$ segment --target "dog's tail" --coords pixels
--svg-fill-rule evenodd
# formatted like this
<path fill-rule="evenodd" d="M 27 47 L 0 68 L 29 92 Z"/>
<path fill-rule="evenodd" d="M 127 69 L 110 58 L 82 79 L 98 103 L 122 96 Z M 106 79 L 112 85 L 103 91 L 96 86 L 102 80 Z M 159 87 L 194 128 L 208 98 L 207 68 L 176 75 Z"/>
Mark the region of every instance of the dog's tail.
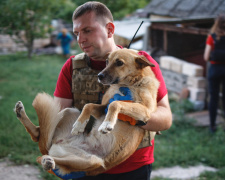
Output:
<path fill-rule="evenodd" d="M 60 105 L 55 102 L 53 98 L 49 95 L 45 93 L 39 93 L 35 98 L 32 105 L 35 109 L 38 116 L 39 124 L 40 128 L 39 147 L 42 154 L 47 154 L 49 149 L 51 145 L 51 143 L 56 127 L 60 120 L 60 118 L 58 115 L 58 114 L 60 111 Z"/>

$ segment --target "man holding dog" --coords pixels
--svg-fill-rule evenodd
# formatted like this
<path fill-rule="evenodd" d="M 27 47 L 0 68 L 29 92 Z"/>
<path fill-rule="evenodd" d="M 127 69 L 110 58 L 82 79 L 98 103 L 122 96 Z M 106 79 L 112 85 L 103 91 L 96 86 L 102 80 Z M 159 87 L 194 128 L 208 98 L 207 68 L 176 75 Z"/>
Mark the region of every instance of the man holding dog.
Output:
<path fill-rule="evenodd" d="M 74 11 L 73 18 L 73 32 L 77 37 L 77 41 L 82 51 L 85 53 L 89 60 L 88 61 L 89 69 L 97 75 L 98 72 L 105 68 L 106 64 L 106 59 L 109 53 L 123 47 L 116 45 L 113 37 L 115 28 L 112 15 L 109 9 L 102 3 L 91 1 L 80 6 Z M 139 149 L 130 157 L 126 161 L 102 174 L 95 176 L 87 176 L 78 179 L 94 180 L 92 179 L 122 180 L 126 179 L 133 180 L 139 179 L 148 180 L 150 179 L 152 164 L 154 161 L 153 150 L 154 152 L 154 139 L 151 146 L 144 147 Z M 144 56 L 156 66 L 152 69 L 160 83 L 160 86 L 158 90 L 157 105 L 157 111 L 153 113 L 147 124 L 140 127 L 148 131 L 161 131 L 169 129 L 172 123 L 172 116 L 169 104 L 166 86 L 158 65 L 146 52 L 141 51 L 139 54 Z M 76 81 L 73 75 L 73 67 L 72 56 L 65 63 L 60 72 L 54 94 L 54 100 L 60 103 L 62 109 L 68 107 L 76 106 L 76 97 L 80 98 L 74 95 L 76 91 L 74 89 L 72 81 Z M 85 103 L 91 102 L 89 101 L 84 99 Z M 117 101 L 121 99 L 113 99 Z"/>

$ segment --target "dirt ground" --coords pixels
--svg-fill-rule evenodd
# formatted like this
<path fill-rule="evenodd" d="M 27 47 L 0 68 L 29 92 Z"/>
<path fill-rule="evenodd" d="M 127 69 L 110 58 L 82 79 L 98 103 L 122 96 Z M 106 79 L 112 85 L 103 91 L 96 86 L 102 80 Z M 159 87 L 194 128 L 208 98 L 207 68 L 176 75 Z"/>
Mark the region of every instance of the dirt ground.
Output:
<path fill-rule="evenodd" d="M 2 159 L 0 162 L 0 180 L 41 180 L 40 172 L 39 169 L 33 166 L 27 165 L 15 165 L 7 159 Z M 154 179 L 154 177 L 159 177 L 175 179 L 180 180 L 187 180 L 196 179 L 202 172 L 207 171 L 211 171 L 215 172 L 217 170 L 214 168 L 208 167 L 201 165 L 192 167 L 186 168 L 184 168 L 177 166 L 169 168 L 164 168 L 152 171 L 151 179 Z"/>
<path fill-rule="evenodd" d="M 34 166 L 26 165 L 19 165 L 21 166 L 15 165 L 7 159 L 1 159 L 0 164 L 0 180 L 41 180 L 40 172 L 39 169 Z"/>
<path fill-rule="evenodd" d="M 194 166 L 186 168 L 183 168 L 179 166 L 175 166 L 170 168 L 164 168 L 153 171 L 152 170 L 151 178 L 158 177 L 168 178 L 172 179 L 183 180 L 193 180 L 197 179 L 199 175 L 205 171 L 210 171 L 214 172 L 218 170 L 214 168 L 201 165 L 197 165 L 199 166 Z"/>

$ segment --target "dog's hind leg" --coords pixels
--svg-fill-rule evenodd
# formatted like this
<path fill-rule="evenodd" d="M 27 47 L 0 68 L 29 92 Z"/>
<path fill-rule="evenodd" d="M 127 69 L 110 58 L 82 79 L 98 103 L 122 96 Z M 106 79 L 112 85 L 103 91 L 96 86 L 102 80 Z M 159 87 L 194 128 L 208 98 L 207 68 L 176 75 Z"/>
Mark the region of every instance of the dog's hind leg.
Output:
<path fill-rule="evenodd" d="M 17 115 L 17 117 L 24 126 L 29 134 L 30 134 L 32 140 L 36 142 L 39 140 L 39 135 L 40 133 L 39 126 L 35 126 L 30 120 L 26 114 L 25 109 L 21 101 L 18 101 L 15 106 L 14 110 Z"/>
<path fill-rule="evenodd" d="M 100 158 L 95 155 L 89 155 L 86 157 L 81 157 L 74 155 L 69 155 L 67 156 L 62 158 L 58 157 L 53 157 L 53 158 L 55 161 L 56 165 L 60 167 L 62 174 L 63 172 L 66 173 L 76 171 L 91 171 L 98 168 L 104 168 L 104 160 Z"/>
<path fill-rule="evenodd" d="M 44 170 L 48 171 L 52 169 L 59 168 L 59 171 L 62 175 L 76 171 L 90 171 L 99 168 L 104 168 L 104 160 L 94 155 L 86 154 L 86 157 L 81 156 L 81 157 L 74 155 L 70 154 L 62 157 L 54 157 L 47 155 L 42 156 L 37 158 L 37 162 L 41 164 Z"/>
<path fill-rule="evenodd" d="M 40 162 L 42 166 L 45 171 L 48 171 L 52 169 L 55 169 L 55 161 L 54 160 L 51 156 L 45 155 L 41 157 L 41 162 Z"/>

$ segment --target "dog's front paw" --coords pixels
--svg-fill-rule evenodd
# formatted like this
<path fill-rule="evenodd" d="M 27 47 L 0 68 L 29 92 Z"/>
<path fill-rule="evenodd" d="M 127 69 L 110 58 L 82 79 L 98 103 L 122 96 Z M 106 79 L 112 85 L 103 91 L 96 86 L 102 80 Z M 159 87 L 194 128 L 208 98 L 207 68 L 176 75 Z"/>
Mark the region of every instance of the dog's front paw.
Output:
<path fill-rule="evenodd" d="M 109 133 L 114 129 L 114 125 L 108 121 L 103 121 L 103 122 L 100 126 L 98 130 L 100 132 L 104 134 Z"/>
<path fill-rule="evenodd" d="M 42 159 L 41 163 L 44 170 L 48 171 L 52 169 L 55 169 L 55 164 L 54 159 L 50 156 L 44 155 L 42 158 Z"/>
<path fill-rule="evenodd" d="M 21 113 L 25 111 L 24 107 L 21 101 L 18 101 L 15 106 L 14 111 L 19 119 L 20 117 L 21 119 Z"/>
<path fill-rule="evenodd" d="M 71 132 L 72 135 L 77 135 L 83 133 L 85 129 L 87 122 L 83 123 L 79 122 L 81 121 L 77 121 L 73 124 L 73 128 Z"/>

